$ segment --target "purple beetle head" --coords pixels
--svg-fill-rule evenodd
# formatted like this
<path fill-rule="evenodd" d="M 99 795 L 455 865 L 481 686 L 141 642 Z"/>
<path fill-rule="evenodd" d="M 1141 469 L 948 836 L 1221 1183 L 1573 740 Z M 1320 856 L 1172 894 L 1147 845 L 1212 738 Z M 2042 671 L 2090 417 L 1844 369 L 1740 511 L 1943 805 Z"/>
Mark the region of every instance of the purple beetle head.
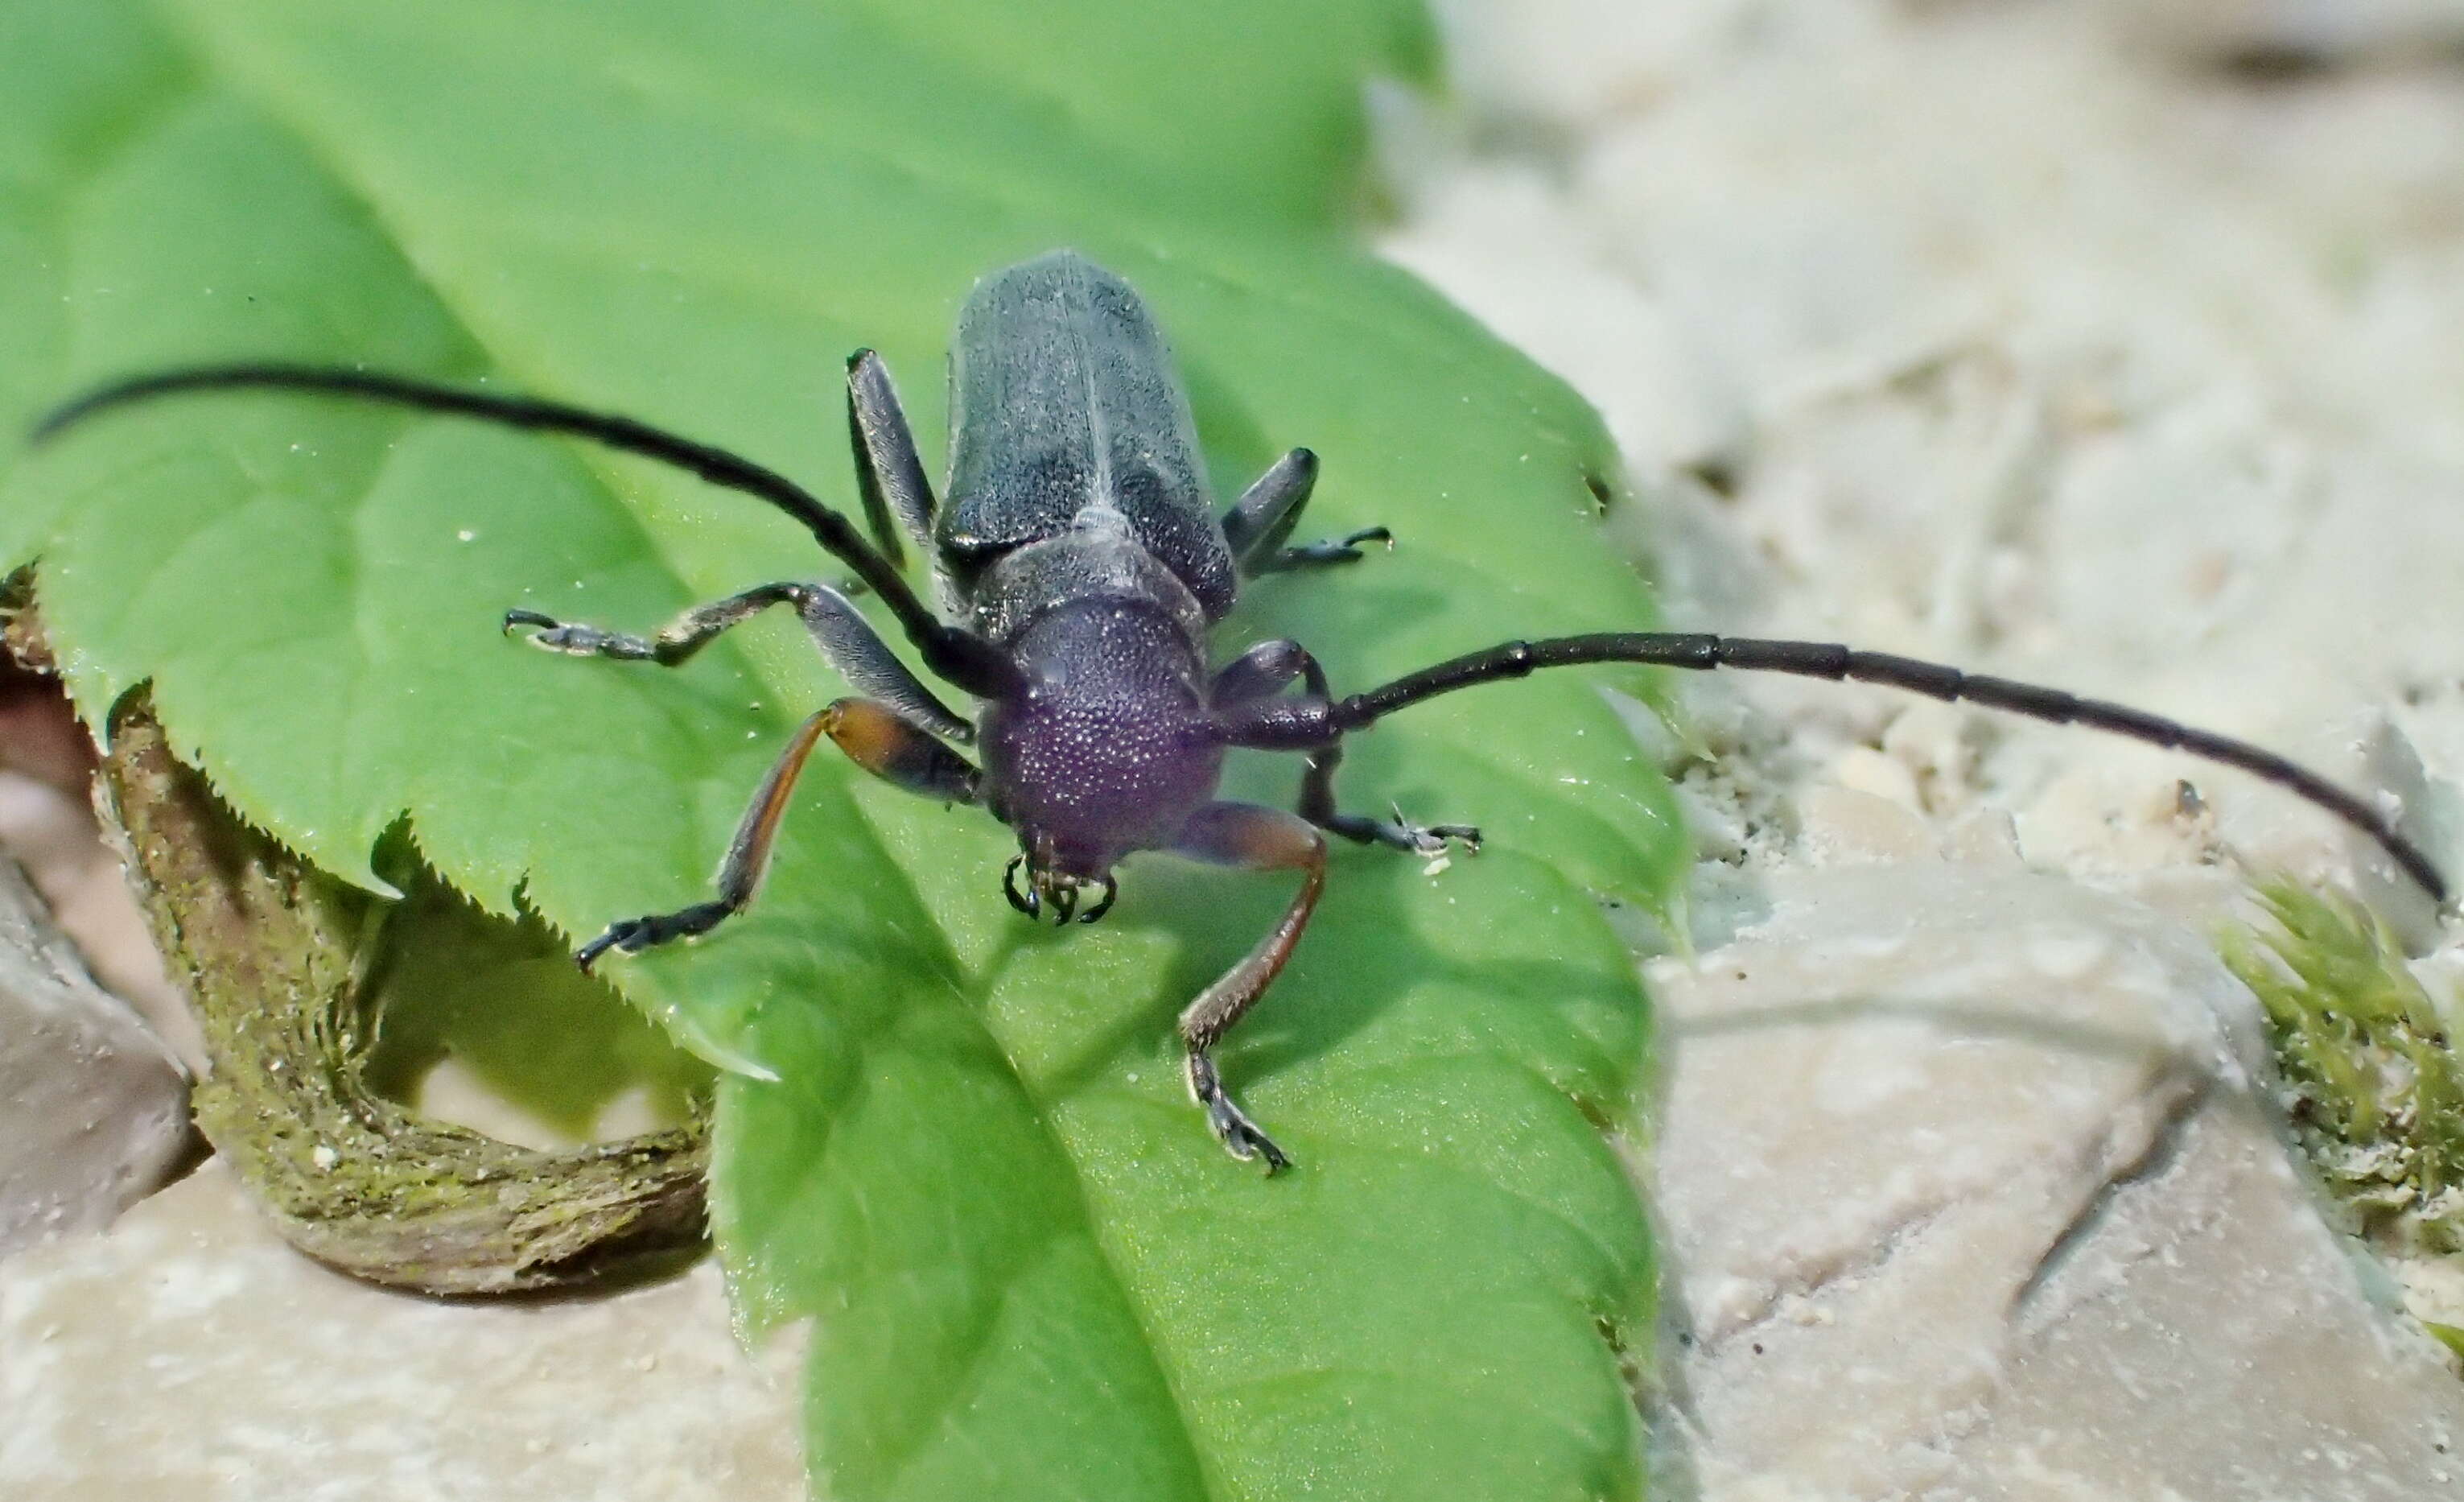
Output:
<path fill-rule="evenodd" d="M 1173 845 L 1192 813 L 1214 798 L 1224 754 L 1206 716 L 1190 644 L 1166 620 L 1107 602 L 1090 602 L 1037 623 L 1014 646 L 1031 685 L 1022 696 L 986 705 L 979 734 L 984 761 L 986 804 L 1019 833 L 1022 852 L 1004 873 L 1005 894 L 1019 910 L 1036 917 L 1046 905 L 1066 923 L 1088 888 L 1101 887 L 1104 895 L 1082 917 L 1090 922 L 1108 910 L 1117 886 L 1111 871 L 1129 852 Z"/>

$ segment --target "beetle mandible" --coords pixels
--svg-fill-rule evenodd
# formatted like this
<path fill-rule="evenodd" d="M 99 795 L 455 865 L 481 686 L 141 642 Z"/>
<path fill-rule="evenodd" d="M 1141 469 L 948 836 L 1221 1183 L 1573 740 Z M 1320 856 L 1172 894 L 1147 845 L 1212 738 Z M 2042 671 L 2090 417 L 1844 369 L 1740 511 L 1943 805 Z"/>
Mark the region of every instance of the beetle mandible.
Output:
<path fill-rule="evenodd" d="M 503 626 L 556 652 L 675 665 L 772 605 L 793 606 L 825 656 L 858 692 L 805 719 L 762 782 L 727 850 L 711 901 L 616 922 L 576 951 L 578 964 L 706 934 L 752 900 L 795 778 L 823 736 L 869 773 L 924 797 L 981 806 L 1016 831 L 1021 849 L 1001 875 L 1006 897 L 1023 915 L 1094 922 L 1112 906 L 1122 858 L 1148 850 L 1241 869 L 1296 871 L 1301 885 L 1277 923 L 1179 1015 L 1188 1088 L 1232 1156 L 1283 1169 L 1290 1160 L 1225 1092 L 1210 1049 L 1268 987 L 1298 943 L 1326 880 L 1328 834 L 1426 855 L 1480 844 L 1477 828 L 1346 814 L 1333 796 L 1343 737 L 1435 696 L 1551 667 L 1607 662 L 1756 670 L 1872 682 L 2061 723 L 2081 723 L 2239 767 L 2320 806 L 2373 838 L 2412 879 L 2444 902 L 2441 873 L 2377 808 L 2262 748 L 2105 701 L 1842 645 L 1667 632 L 1617 632 L 1507 643 L 1338 697 L 1317 659 L 1296 640 L 1269 640 L 1211 670 L 1207 637 L 1232 607 L 1242 580 L 1271 571 L 1352 562 L 1384 528 L 1290 546 L 1318 469 L 1309 450 L 1292 449 L 1219 516 L 1209 491 L 1190 409 L 1153 315 L 1128 283 L 1075 253 L 1060 250 L 985 276 L 962 307 L 951 353 L 951 456 L 944 499 L 937 502 L 884 364 L 868 349 L 848 361 L 848 427 L 869 536 L 780 473 L 625 417 L 355 370 L 274 364 L 220 364 L 143 375 L 101 388 L 54 412 L 36 431 L 46 437 L 108 407 L 179 391 L 251 387 L 326 393 L 592 439 L 762 498 L 798 519 L 884 604 L 930 673 L 981 706 L 970 720 L 906 668 L 843 591 L 817 581 L 766 584 L 691 610 L 648 637 L 512 609 Z M 1224 755 L 1233 747 L 1302 753 L 1307 759 L 1294 811 L 1216 799 Z M 931 557 L 938 608 L 920 600 L 900 572 L 908 543 Z"/>

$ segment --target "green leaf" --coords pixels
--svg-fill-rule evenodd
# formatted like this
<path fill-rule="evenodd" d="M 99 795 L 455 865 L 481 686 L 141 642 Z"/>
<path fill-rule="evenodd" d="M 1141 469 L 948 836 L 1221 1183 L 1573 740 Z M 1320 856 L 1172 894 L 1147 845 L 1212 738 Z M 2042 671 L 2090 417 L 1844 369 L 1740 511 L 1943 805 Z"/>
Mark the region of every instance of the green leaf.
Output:
<path fill-rule="evenodd" d="M 425 942 L 383 947 L 364 983 L 373 989 L 365 1010 L 382 1019 L 364 1065 L 367 1087 L 392 1100 L 418 1105 L 430 1071 L 450 1057 L 495 1100 L 495 1112 L 485 1125 L 542 1147 L 587 1141 L 611 1106 L 658 1127 L 679 1127 L 691 1117 L 694 1096 L 708 1097 L 713 1071 L 675 1049 L 639 1012 L 610 1002 L 603 987 L 571 965 L 569 944 L 535 917 L 515 923 L 489 917 L 410 862 L 381 860 L 407 895 L 385 914 L 390 930 L 420 935 Z"/>
<path fill-rule="evenodd" d="M 12 8 L 0 45 L 33 86 L 0 95 L 0 417 L 150 365 L 239 356 L 322 360 L 501 385 L 626 412 L 739 449 L 850 504 L 840 367 L 859 344 L 891 361 L 929 453 L 943 441 L 938 372 L 953 313 L 977 275 L 1060 243 L 1083 248 L 1146 292 L 1179 349 L 1221 488 L 1235 488 L 1294 442 L 1325 457 L 1312 532 L 1388 523 L 1400 545 L 1353 568 L 1258 585 L 1221 644 L 1298 634 L 1352 687 L 1507 636 L 1648 625 L 1648 599 L 1593 525 L 1609 447 L 1579 402 L 1417 284 L 1353 248 L 1365 78 L 1426 76 L 1425 22 L 1400 0 L 1222 0 L 1215 6 L 547 3 L 46 0 Z M 1547 675 L 1434 703 L 1355 740 L 1346 800 L 1484 825 L 1491 850 L 1436 876 L 1383 851 L 1346 852 L 1290 972 L 1221 1051 L 1229 1080 L 1302 1165 L 1268 1182 L 1208 1140 L 1176 1073 L 1172 1015 L 1261 931 L 1285 886 L 1140 857 L 1107 924 L 1059 935 L 1017 921 L 996 890 L 1010 838 L 979 815 L 923 806 L 816 759 L 756 909 L 705 943 L 609 967 L 631 996 L 706 1055 L 776 1074 L 730 1076 L 719 1096 L 715 1224 L 748 1329 L 813 1319 L 808 1446 L 819 1489 L 834 1498 L 1620 1498 L 1639 1492 L 1639 1427 L 1620 1362 L 1647 1327 L 1651 1268 L 1642 1214 L 1600 1126 L 1628 1123 L 1647 1047 L 1641 996 L 1595 895 L 1652 896 L 1679 858 L 1667 800 L 1585 674 Z M 602 452 L 341 404 L 254 395 L 188 399 L 114 415 L 19 463 L 0 496 L 0 562 L 39 558 L 45 611 L 87 714 L 149 679 L 163 722 L 236 807 L 331 872 L 377 888 L 370 851 L 401 821 L 437 872 L 497 914 L 524 904 L 569 933 L 697 899 L 741 806 L 793 719 L 841 692 L 787 622 L 751 627 L 675 673 L 517 651 L 495 627 L 512 605 L 642 630 L 690 603 L 767 579 L 835 574 L 795 528 L 748 501 Z M 1235 791 L 1283 802 L 1296 769 L 1259 758 Z"/>

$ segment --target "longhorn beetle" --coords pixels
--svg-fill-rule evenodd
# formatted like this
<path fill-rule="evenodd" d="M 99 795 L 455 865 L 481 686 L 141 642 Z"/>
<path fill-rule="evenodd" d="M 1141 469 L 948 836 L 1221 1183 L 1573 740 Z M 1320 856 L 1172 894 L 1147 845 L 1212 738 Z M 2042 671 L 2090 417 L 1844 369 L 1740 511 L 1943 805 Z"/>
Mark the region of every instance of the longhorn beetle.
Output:
<path fill-rule="evenodd" d="M 1212 1131 L 1235 1158 L 1285 1168 L 1289 1160 L 1226 1093 L 1209 1050 L 1265 992 L 1300 940 L 1326 879 L 1327 834 L 1425 855 L 1480 844 L 1477 829 L 1342 812 L 1332 786 L 1347 735 L 1434 696 L 1547 668 L 1604 662 L 1756 670 L 1872 682 L 2059 723 L 2081 723 L 2242 768 L 2326 809 L 2374 839 L 2412 879 L 2444 902 L 2442 875 L 2376 808 L 2299 766 L 2250 744 L 2105 701 L 1841 645 L 1657 632 L 1616 632 L 1506 643 L 1341 697 L 1300 642 L 1269 640 L 1210 671 L 1207 640 L 1247 577 L 1352 561 L 1385 529 L 1289 546 L 1318 470 L 1309 449 L 1287 453 L 1221 515 L 1215 513 L 1188 404 L 1153 315 L 1126 281 L 1064 250 L 987 276 L 962 307 L 950 357 L 951 464 L 937 502 L 883 362 L 865 349 L 848 361 L 848 427 L 869 538 L 792 480 L 747 459 L 616 415 L 355 370 L 272 364 L 209 365 L 142 376 L 103 387 L 54 412 L 36 431 L 46 437 L 110 407 L 176 392 L 244 387 L 324 393 L 576 436 L 673 465 L 769 502 L 797 519 L 885 606 L 930 673 L 980 705 L 974 719 L 951 708 L 904 666 L 841 590 L 814 581 L 767 584 L 691 610 L 649 637 L 510 609 L 503 627 L 559 653 L 679 665 L 727 630 L 778 604 L 795 607 L 820 651 L 857 691 L 804 720 L 760 784 L 729 847 L 711 901 L 615 922 L 577 951 L 578 964 L 708 933 L 752 899 L 795 778 L 824 735 L 865 770 L 914 794 L 984 807 L 1019 835 L 1002 887 L 1021 914 L 1094 922 L 1112 906 L 1122 858 L 1151 849 L 1219 866 L 1298 872 L 1300 888 L 1273 928 L 1179 1015 L 1188 1084 Z M 1294 812 L 1215 799 L 1226 749 L 1302 752 L 1307 759 Z M 922 602 L 901 574 L 907 541 L 933 558 L 938 610 Z"/>

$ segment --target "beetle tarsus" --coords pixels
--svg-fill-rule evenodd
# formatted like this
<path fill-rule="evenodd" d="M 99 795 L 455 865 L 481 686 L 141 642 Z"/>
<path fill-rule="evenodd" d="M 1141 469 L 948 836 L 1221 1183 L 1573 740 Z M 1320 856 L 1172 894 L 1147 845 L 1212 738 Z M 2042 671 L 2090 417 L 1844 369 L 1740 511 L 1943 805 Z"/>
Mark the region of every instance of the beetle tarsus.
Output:
<path fill-rule="evenodd" d="M 509 635 L 517 628 L 532 629 L 524 640 L 543 650 L 573 656 L 603 656 L 622 660 L 657 660 L 660 655 L 659 645 L 647 638 L 605 630 L 583 624 L 561 622 L 538 612 L 517 609 L 505 612 L 503 630 Z"/>
<path fill-rule="evenodd" d="M 1291 1166 L 1291 1160 L 1225 1093 L 1210 1054 L 1195 1048 L 1188 1053 L 1187 1075 L 1192 1095 L 1204 1111 L 1210 1129 L 1233 1158 L 1244 1161 L 1264 1158 L 1269 1177 Z"/>
<path fill-rule="evenodd" d="M 1459 824 L 1417 825 L 1405 819 L 1398 808 L 1392 820 L 1382 820 L 1361 815 L 1334 814 L 1323 822 L 1323 827 L 1333 833 L 1362 845 L 1376 845 L 1428 859 L 1438 859 L 1459 846 L 1467 854 L 1478 854 L 1484 842 L 1478 827 Z"/>
<path fill-rule="evenodd" d="M 591 974 L 598 960 L 612 949 L 627 953 L 637 952 L 641 945 L 638 936 L 642 926 L 639 920 L 625 920 L 610 925 L 599 935 L 575 951 L 573 961 L 579 970 L 585 975 Z"/>
<path fill-rule="evenodd" d="M 575 952 L 574 962 L 585 974 L 591 973 L 594 963 L 610 951 L 630 955 L 657 945 L 704 935 L 737 910 L 735 904 L 720 900 L 696 904 L 671 914 L 648 916 L 615 922 Z"/>
<path fill-rule="evenodd" d="M 719 636 L 781 604 L 793 606 L 817 650 L 850 684 L 923 735 L 965 743 L 973 739 L 975 729 L 916 678 L 842 592 L 821 584 L 789 581 L 762 585 L 684 611 L 651 635 L 637 635 L 563 622 L 525 608 L 506 611 L 504 629 L 530 628 L 533 645 L 568 655 L 652 662 L 672 668 L 692 659 Z M 915 790 L 933 795 L 959 785 L 946 777 L 926 777 L 920 786 L 894 767 L 858 758 L 868 769 Z M 886 756 L 903 748 L 895 743 L 878 747 Z M 944 765 L 924 771 L 956 773 Z M 917 748 L 913 755 L 930 761 L 929 754 Z"/>
<path fill-rule="evenodd" d="M 1253 572 L 1267 573 L 1309 566 L 1357 562 L 1365 556 L 1359 544 L 1370 542 L 1382 542 L 1392 548 L 1393 535 L 1386 527 L 1376 526 L 1354 532 L 1339 539 L 1329 539 L 1307 544 L 1281 548 L 1253 565 Z"/>

